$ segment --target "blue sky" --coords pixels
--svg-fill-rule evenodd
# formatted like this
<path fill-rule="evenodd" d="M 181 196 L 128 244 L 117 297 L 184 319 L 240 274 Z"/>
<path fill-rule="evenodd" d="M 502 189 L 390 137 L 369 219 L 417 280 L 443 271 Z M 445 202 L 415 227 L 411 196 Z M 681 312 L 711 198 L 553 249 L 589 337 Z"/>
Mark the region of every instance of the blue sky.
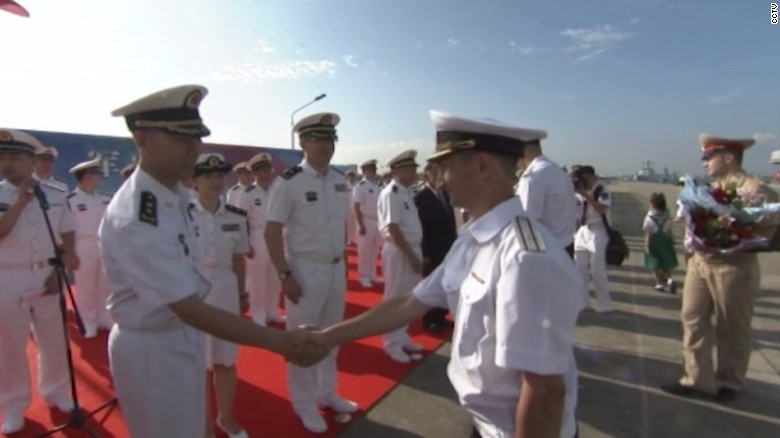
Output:
<path fill-rule="evenodd" d="M 219 1 L 197 0 L 20 0 L 32 14 L 30 20 L 0 13 L 0 48 L 4 59 L 0 77 L 0 126 L 126 136 L 123 122 L 108 115 L 112 109 L 158 89 L 185 83 L 200 83 L 211 90 L 200 111 L 213 132 L 210 141 L 289 148 L 290 113 L 322 92 L 329 96 L 298 113 L 295 118 L 318 111 L 335 111 L 342 116 L 335 162 L 355 164 L 374 157 L 382 163 L 405 149 L 416 148 L 424 158 L 433 150 L 434 130 L 426 111 L 437 109 L 465 116 L 490 117 L 528 127 L 548 130 L 545 153 L 562 164 L 591 163 L 603 174 L 633 173 L 646 158 L 654 160 L 657 168 L 699 173 L 698 132 L 753 137 L 760 141 L 748 154 L 746 168 L 766 175 L 776 170 L 767 163 L 771 151 L 780 147 L 780 25 L 771 25 L 769 1 L 641 0 L 329 0 L 241 0 Z"/>

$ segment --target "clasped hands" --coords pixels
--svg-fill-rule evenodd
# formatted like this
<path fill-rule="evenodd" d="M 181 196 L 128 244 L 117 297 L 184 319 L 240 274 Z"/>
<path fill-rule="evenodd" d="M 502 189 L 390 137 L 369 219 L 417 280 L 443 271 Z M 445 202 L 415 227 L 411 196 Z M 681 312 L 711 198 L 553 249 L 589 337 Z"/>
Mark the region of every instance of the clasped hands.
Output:
<path fill-rule="evenodd" d="M 302 326 L 299 329 L 288 332 L 290 343 L 284 355 L 286 360 L 297 366 L 308 367 L 314 365 L 324 359 L 336 345 L 326 332 L 316 327 Z"/>

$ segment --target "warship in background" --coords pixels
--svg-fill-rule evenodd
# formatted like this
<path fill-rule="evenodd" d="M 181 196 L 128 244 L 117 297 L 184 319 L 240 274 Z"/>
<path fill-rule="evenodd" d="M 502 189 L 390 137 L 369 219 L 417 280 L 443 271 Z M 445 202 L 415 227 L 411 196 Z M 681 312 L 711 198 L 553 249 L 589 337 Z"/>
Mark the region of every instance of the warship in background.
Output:
<path fill-rule="evenodd" d="M 681 176 L 676 172 L 670 172 L 667 167 L 664 167 L 662 172 L 660 173 L 655 170 L 653 161 L 645 160 L 640 168 L 630 179 L 640 182 L 650 182 L 672 184 L 677 184 Z"/>

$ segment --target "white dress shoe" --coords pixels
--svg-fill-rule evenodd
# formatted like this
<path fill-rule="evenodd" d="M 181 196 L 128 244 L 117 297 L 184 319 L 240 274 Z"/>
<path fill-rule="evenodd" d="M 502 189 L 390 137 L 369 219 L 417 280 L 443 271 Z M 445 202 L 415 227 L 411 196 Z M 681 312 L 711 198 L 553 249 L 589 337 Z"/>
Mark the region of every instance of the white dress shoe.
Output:
<path fill-rule="evenodd" d="M 21 431 L 25 426 L 25 422 L 24 418 L 22 414 L 14 414 L 12 415 L 4 415 L 4 416 L 0 430 L 4 435 L 9 435 Z"/>
<path fill-rule="evenodd" d="M 359 410 L 357 403 L 343 398 L 335 394 L 326 397 L 323 401 L 323 406 L 327 407 L 339 413 L 353 413 Z"/>
<path fill-rule="evenodd" d="M 402 363 L 407 363 L 411 362 L 411 358 L 401 349 L 397 349 L 387 350 L 386 352 L 391 359 L 397 362 Z"/>
<path fill-rule="evenodd" d="M 411 343 L 408 343 L 403 346 L 403 350 L 406 352 L 410 352 L 415 353 L 424 351 L 424 348 L 420 345 L 415 343 L 409 342 Z"/>
<path fill-rule="evenodd" d="M 363 277 L 360 281 L 360 285 L 364 288 L 369 288 L 373 287 L 373 285 L 370 279 Z"/>
<path fill-rule="evenodd" d="M 304 427 L 311 432 L 316 433 L 325 433 L 328 429 L 327 423 L 317 410 L 312 408 L 296 412 L 302 422 Z"/>
<path fill-rule="evenodd" d="M 241 429 L 238 433 L 232 433 L 226 428 L 222 425 L 221 418 L 218 417 L 216 420 L 216 424 L 219 429 L 225 433 L 228 437 L 235 438 L 249 438 L 249 437 L 245 430 Z"/>

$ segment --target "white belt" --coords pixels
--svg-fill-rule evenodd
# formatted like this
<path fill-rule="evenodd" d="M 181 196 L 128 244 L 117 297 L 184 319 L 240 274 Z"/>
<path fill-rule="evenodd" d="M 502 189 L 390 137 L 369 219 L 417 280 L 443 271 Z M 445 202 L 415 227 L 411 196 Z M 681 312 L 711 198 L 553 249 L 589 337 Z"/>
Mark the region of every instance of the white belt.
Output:
<path fill-rule="evenodd" d="M 49 261 L 36 261 L 34 262 L 30 262 L 10 263 L 0 262 L 0 270 L 37 270 L 45 268 L 50 266 Z"/>
<path fill-rule="evenodd" d="M 322 255 L 312 254 L 292 254 L 292 257 L 299 258 L 305 260 L 319 263 L 332 264 L 338 264 L 342 260 L 342 256 L 338 256 L 330 257 Z"/>

